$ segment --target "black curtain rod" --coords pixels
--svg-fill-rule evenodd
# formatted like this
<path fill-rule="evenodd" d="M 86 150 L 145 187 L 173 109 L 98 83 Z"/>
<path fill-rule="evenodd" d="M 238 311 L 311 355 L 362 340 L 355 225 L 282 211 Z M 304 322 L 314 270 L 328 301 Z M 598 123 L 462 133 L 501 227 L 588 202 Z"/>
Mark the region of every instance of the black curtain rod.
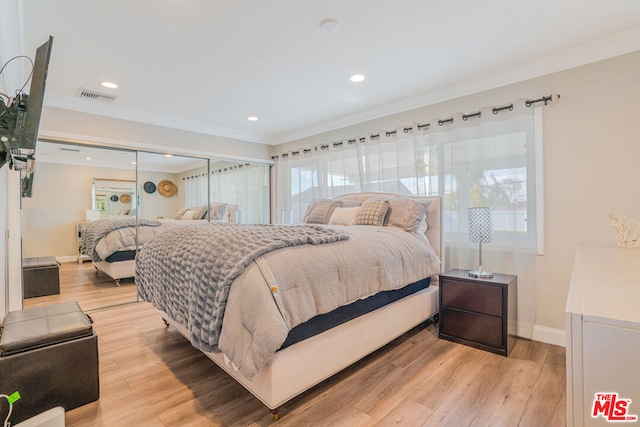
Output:
<path fill-rule="evenodd" d="M 529 107 L 534 104 L 540 102 L 544 102 L 544 105 L 547 105 L 549 101 L 552 101 L 552 95 L 548 95 L 550 96 L 545 96 L 541 98 L 534 100 L 527 100 L 525 103 L 526 106 Z M 561 95 L 556 96 L 559 98 L 560 96 Z"/>
<path fill-rule="evenodd" d="M 494 107 L 492 110 L 493 114 L 497 114 L 501 111 L 508 109 L 510 111 L 514 110 L 513 109 L 513 104 L 509 104 L 509 105 L 501 107 Z"/>
<path fill-rule="evenodd" d="M 479 111 L 476 113 L 475 113 L 467 115 L 463 115 L 462 117 L 463 121 L 467 121 L 469 118 L 476 117 L 480 118 L 481 116 L 481 112 Z"/>
<path fill-rule="evenodd" d="M 547 103 L 553 101 L 553 95 L 549 95 L 538 99 L 525 101 L 525 106 L 530 107 L 539 102 L 544 102 L 544 106 L 549 104 Z M 492 114 L 497 114 L 502 111 L 506 110 L 513 111 L 514 105 L 512 102 L 511 104 L 500 107 L 492 107 Z M 465 114 L 461 117 L 464 121 L 474 117 L 481 118 L 481 111 L 470 114 Z M 365 136 L 360 138 L 348 139 L 347 142 L 350 145 L 358 141 L 365 144 L 366 140 Z M 443 120 L 438 120 L 438 125 L 441 126 L 453 123 L 454 119 L 452 116 L 451 118 Z M 429 129 L 430 123 L 416 125 L 417 130 Z M 414 126 L 407 126 L 402 128 L 405 134 L 413 130 Z M 386 137 L 397 134 L 396 130 L 392 131 L 385 131 Z M 369 136 L 372 141 L 380 137 L 380 133 L 376 134 L 372 134 Z M 335 148 L 343 145 L 343 142 L 336 142 L 331 145 Z M 319 149 L 323 150 L 328 149 L 330 145 L 321 145 Z M 308 153 L 312 151 L 311 149 L 303 149 L 303 153 Z M 271 157 L 272 160 L 276 160 L 281 156 L 276 155 Z M 285 158 L 288 157 L 288 153 L 283 153 L 281 157 Z M 299 150 L 290 153 L 293 155 L 299 154 Z M 560 94 L 558 94 L 556 98 L 560 99 Z"/>

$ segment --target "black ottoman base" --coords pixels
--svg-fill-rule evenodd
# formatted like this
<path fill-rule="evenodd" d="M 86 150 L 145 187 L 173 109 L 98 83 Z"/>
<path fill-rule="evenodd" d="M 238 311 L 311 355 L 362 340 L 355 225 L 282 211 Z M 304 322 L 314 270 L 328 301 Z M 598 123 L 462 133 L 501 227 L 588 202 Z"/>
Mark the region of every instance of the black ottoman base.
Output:
<path fill-rule="evenodd" d="M 61 406 L 67 411 L 99 399 L 99 384 L 97 335 L 93 335 L 0 358 L 0 390 L 7 395 L 19 391 L 21 398 L 14 403 L 11 421 L 13 425 L 57 406 Z M 6 400 L 0 413 L 7 413 Z"/>

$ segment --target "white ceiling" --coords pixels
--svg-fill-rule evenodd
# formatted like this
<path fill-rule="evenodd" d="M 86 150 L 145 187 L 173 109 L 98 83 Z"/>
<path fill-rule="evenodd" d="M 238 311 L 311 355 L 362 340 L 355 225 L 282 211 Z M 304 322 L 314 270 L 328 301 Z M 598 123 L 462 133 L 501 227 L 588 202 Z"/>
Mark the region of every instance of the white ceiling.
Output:
<path fill-rule="evenodd" d="M 610 57 L 640 49 L 640 0 L 537 0 L 533 1 L 487 0 L 479 2 L 464 0 L 75 0 L 23 1 L 25 51 L 30 54 L 52 34 L 54 38 L 45 105 L 257 142 L 275 144 L 378 117 Z M 78 98 L 80 88 L 116 95 L 115 103 L 105 104 Z M 320 32 L 318 23 L 325 18 L 336 18 L 341 25 L 337 33 Z M 366 74 L 366 80 L 358 85 L 347 80 L 352 73 Z M 98 84 L 103 80 L 118 82 L 119 88 L 109 91 Z M 246 120 L 251 114 L 260 117 L 256 123 Z"/>

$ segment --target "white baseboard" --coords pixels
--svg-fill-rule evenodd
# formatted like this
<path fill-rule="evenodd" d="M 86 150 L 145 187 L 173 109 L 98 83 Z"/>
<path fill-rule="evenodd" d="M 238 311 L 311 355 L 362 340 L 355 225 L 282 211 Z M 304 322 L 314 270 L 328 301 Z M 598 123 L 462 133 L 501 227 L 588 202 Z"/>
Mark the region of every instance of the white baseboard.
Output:
<path fill-rule="evenodd" d="M 559 346 L 566 347 L 566 340 L 565 331 L 557 329 L 546 327 L 538 325 L 534 325 L 533 329 L 532 340 L 538 341 L 555 345 Z"/>

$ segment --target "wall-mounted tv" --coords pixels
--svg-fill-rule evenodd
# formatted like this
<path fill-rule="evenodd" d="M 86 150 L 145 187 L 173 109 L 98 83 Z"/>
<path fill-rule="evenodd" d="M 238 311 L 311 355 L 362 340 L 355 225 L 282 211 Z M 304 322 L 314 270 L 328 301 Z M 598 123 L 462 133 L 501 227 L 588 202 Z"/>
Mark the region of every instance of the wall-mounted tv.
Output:
<path fill-rule="evenodd" d="M 0 98 L 0 169 L 7 162 L 10 168 L 20 171 L 22 183 L 22 197 L 31 197 L 33 182 L 35 155 L 39 124 L 43 105 L 46 81 L 53 40 L 53 37 L 49 37 L 48 41 L 41 45 L 36 51 L 31 78 L 30 90 L 28 94 L 18 91 L 15 97 Z"/>

